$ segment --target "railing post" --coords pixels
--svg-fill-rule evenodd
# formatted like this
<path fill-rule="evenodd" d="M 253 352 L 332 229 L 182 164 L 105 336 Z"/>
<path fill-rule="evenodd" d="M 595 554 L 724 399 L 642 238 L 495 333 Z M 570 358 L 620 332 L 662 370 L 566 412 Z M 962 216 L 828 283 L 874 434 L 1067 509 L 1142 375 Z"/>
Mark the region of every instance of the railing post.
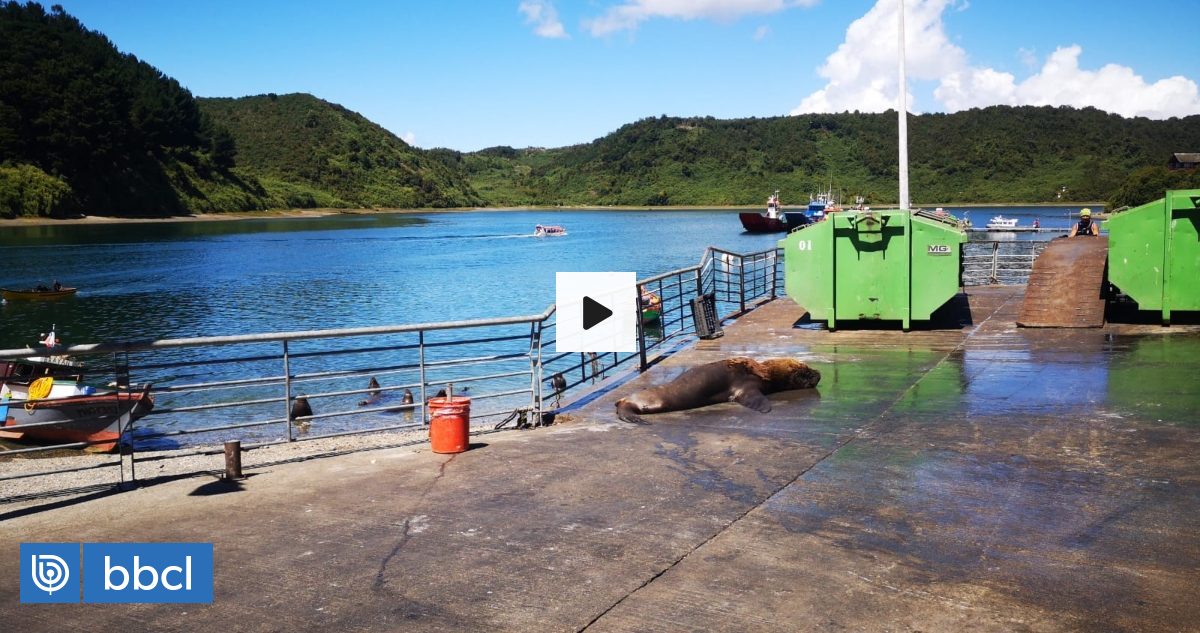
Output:
<path fill-rule="evenodd" d="M 287 439 L 289 442 L 294 441 L 292 410 L 291 376 L 288 343 L 287 339 L 282 342 L 285 397 L 285 413 L 287 428 Z"/>
<path fill-rule="evenodd" d="M 770 294 L 770 298 L 773 300 L 777 298 L 778 270 L 780 258 L 778 257 L 778 249 L 772 252 L 771 257 L 771 271 Z"/>
<path fill-rule="evenodd" d="M 541 391 L 542 383 L 541 360 L 541 321 L 531 322 L 530 343 L 530 349 L 531 399 L 532 414 L 535 418 L 533 422 L 534 426 L 540 426 L 542 411 L 542 396 Z"/>
<path fill-rule="evenodd" d="M 428 425 L 430 421 L 428 414 L 428 401 L 426 389 L 426 369 L 425 362 L 424 331 L 419 329 L 418 334 L 419 376 L 422 417 L 423 424 Z"/>
<path fill-rule="evenodd" d="M 647 361 L 645 325 L 642 317 L 641 290 L 641 286 L 635 286 L 635 319 L 637 335 L 639 358 L 639 372 L 645 372 L 648 367 Z M 663 309 L 661 284 L 661 280 L 659 286 L 660 310 L 660 320 L 662 317 Z"/>
<path fill-rule="evenodd" d="M 739 297 L 740 313 L 744 313 L 746 309 L 745 278 L 745 260 L 744 256 L 739 255 Z"/>
<path fill-rule="evenodd" d="M 998 283 L 998 256 L 999 242 L 993 242 L 992 257 L 992 262 L 990 279 L 990 283 L 994 284 Z"/>

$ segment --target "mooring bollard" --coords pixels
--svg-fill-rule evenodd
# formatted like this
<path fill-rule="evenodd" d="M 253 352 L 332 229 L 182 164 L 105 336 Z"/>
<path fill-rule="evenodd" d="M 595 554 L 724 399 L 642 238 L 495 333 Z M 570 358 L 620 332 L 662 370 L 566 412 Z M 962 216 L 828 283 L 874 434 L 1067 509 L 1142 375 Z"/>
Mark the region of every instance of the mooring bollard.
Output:
<path fill-rule="evenodd" d="M 241 459 L 241 446 L 238 440 L 224 442 L 225 468 L 224 478 L 228 479 L 243 479 Z"/>

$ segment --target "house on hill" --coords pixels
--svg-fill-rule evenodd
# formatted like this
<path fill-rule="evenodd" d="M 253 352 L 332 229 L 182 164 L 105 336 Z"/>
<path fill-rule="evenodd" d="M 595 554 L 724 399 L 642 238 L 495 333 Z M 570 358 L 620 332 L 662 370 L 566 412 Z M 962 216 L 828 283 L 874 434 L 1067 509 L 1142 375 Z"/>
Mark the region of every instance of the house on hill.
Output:
<path fill-rule="evenodd" d="M 1195 169 L 1200 166 L 1200 153 L 1177 153 L 1172 153 L 1172 156 L 1168 163 L 1168 168 L 1173 170 L 1186 169 Z"/>

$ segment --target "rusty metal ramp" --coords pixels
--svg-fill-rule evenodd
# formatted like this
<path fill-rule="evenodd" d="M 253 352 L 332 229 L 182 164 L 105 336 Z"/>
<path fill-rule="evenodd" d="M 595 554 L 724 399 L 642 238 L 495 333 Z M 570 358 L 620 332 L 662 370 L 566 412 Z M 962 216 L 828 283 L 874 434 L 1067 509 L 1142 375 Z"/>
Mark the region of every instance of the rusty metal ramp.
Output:
<path fill-rule="evenodd" d="M 1068 328 L 1103 327 L 1105 304 L 1103 290 L 1108 244 L 1108 237 L 1078 237 L 1055 240 L 1045 249 L 1035 262 L 1029 279 L 1023 306 L 1016 324 L 1025 327 L 1064 327 Z"/>

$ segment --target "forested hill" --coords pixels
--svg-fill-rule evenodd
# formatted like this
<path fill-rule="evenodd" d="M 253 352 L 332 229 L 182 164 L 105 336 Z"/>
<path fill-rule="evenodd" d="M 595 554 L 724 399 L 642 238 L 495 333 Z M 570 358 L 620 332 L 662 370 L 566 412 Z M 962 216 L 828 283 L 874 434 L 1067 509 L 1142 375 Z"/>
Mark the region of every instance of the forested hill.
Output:
<path fill-rule="evenodd" d="M 119 53 L 105 36 L 87 29 L 57 6 L 48 12 L 39 4 L 0 3 L 0 216 L 67 214 L 77 212 L 135 215 L 162 215 L 235 204 L 252 204 L 259 194 L 230 174 L 234 150 L 227 137 L 203 118 L 190 93 L 175 81 L 133 56 Z"/>
<path fill-rule="evenodd" d="M 412 147 L 383 128 L 356 113 L 308 94 L 268 95 L 237 98 L 199 99 L 200 111 L 231 132 L 238 148 L 237 165 L 256 175 L 269 189 L 291 192 L 289 206 L 430 207 L 467 206 L 483 204 L 460 171 L 428 156 L 426 151 Z"/>
<path fill-rule="evenodd" d="M 0 2 L 0 217 L 95 215 L 166 216 L 190 213 L 305 207 L 406 207 L 482 204 L 462 174 L 347 109 L 306 95 L 269 96 L 198 101 L 176 81 L 132 55 L 120 53 L 104 35 L 91 31 L 56 5 L 50 11 L 35 3 Z"/>
<path fill-rule="evenodd" d="M 440 150 L 440 158 L 465 170 L 476 190 L 493 204 L 574 204 L 657 205 L 760 204 L 774 189 L 780 189 L 785 203 L 806 203 L 808 194 L 832 186 L 845 200 L 861 194 L 876 205 L 896 201 L 897 161 L 896 115 L 848 113 L 729 120 L 663 117 L 641 120 L 587 144 L 555 149 L 492 148 L 469 154 Z M 909 116 L 910 185 L 914 202 L 1052 202 L 1066 189 L 1062 199 L 1111 201 L 1122 204 L 1147 201 L 1146 192 L 1167 187 L 1200 186 L 1195 172 L 1167 172 L 1165 165 L 1172 152 L 1200 151 L 1200 116 L 1169 120 L 1127 119 L 1091 108 L 998 106 L 955 113 Z"/>

